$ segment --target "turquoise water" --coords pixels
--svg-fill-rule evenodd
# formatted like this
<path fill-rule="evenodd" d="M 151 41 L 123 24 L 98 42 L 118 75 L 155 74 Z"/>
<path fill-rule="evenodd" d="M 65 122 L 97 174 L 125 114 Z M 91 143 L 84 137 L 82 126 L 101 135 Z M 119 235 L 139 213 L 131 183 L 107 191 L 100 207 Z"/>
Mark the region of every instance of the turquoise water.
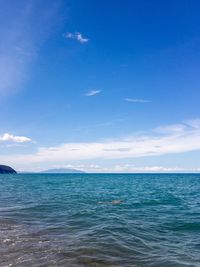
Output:
<path fill-rule="evenodd" d="M 18 175 L 0 175 L 0 266 L 40 267 L 51 266 L 92 266 L 96 267 L 119 266 L 156 266 L 160 267 L 193 266 L 200 266 L 200 175 L 187 174 L 60 174 L 22 174 Z"/>

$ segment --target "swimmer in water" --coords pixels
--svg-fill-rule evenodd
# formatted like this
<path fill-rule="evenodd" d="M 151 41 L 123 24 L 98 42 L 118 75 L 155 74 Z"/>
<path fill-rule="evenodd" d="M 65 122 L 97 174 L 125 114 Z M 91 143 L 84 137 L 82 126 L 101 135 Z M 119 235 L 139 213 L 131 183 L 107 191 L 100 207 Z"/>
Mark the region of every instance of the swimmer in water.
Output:
<path fill-rule="evenodd" d="M 106 202 L 101 202 L 101 201 L 97 203 L 100 204 L 110 204 L 114 205 L 121 204 L 124 202 L 121 200 L 112 200 L 114 201 Z"/>

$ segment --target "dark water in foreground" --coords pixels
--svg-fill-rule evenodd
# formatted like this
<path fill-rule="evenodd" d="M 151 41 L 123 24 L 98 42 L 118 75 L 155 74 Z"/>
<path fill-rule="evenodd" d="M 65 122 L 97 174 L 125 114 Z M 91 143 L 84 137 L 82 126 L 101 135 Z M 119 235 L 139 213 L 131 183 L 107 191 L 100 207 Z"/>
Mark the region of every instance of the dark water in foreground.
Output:
<path fill-rule="evenodd" d="M 155 174 L 116 174 L 102 174 L 50 175 L 46 174 L 28 175 L 0 175 L 0 267 L 17 266 L 23 267 L 78 266 L 100 267 L 115 266 L 156 266 L 161 267 L 200 266 L 200 175 L 186 174 L 167 174 L 163 175 Z"/>

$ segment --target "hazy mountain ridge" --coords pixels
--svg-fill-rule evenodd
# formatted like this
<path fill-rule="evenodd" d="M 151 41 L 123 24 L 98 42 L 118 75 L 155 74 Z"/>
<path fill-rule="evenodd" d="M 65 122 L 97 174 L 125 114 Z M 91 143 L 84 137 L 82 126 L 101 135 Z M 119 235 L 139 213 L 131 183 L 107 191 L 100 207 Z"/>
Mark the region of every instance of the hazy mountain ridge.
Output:
<path fill-rule="evenodd" d="M 76 169 L 66 168 L 53 168 L 55 169 L 50 169 L 39 172 L 41 173 L 83 173 L 85 172 Z"/>

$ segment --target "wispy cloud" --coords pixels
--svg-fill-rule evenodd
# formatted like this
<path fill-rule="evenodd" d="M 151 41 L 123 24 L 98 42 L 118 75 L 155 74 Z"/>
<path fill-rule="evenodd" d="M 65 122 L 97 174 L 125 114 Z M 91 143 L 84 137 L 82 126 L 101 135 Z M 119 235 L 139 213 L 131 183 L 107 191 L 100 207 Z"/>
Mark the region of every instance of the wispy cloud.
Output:
<path fill-rule="evenodd" d="M 200 119 L 198 118 L 195 119 L 187 120 L 184 122 L 194 128 L 200 128 Z"/>
<path fill-rule="evenodd" d="M 23 83 L 30 76 L 30 72 L 33 61 L 37 58 L 40 46 L 42 45 L 51 31 L 51 26 L 56 22 L 55 18 L 59 8 L 59 2 L 48 4 L 36 1 L 23 0 L 21 1 L 14 1 L 11 5 L 11 1 L 3 1 L 0 12 L 0 22 L 1 26 L 0 31 L 0 36 L 3 41 L 0 47 L 0 96 L 8 95 L 15 92 L 21 88 Z"/>
<path fill-rule="evenodd" d="M 68 162 L 84 160 L 98 160 L 125 159 L 156 156 L 170 154 L 181 153 L 200 150 L 200 126 L 195 125 L 195 127 L 190 124 L 182 123 L 183 127 L 179 127 L 177 131 L 177 125 L 169 125 L 164 127 L 171 130 L 159 132 L 155 128 L 148 133 L 136 136 L 110 140 L 104 140 L 93 142 L 64 143 L 57 146 L 49 147 L 39 147 L 36 153 L 23 155 L 23 154 L 5 156 L 0 156 L 0 162 L 13 162 L 14 166 L 17 164 L 28 164 L 26 165 L 49 163 L 60 164 Z"/>
<path fill-rule="evenodd" d="M 101 93 L 103 91 L 99 90 L 90 90 L 89 92 L 85 93 L 85 96 L 91 97 L 89 96 L 94 96 Z"/>
<path fill-rule="evenodd" d="M 81 43 L 82 44 L 86 43 L 90 40 L 87 38 L 83 37 L 83 36 L 82 34 L 78 32 L 74 33 L 69 33 L 71 32 L 64 34 L 63 36 L 67 39 L 74 39 Z"/>
<path fill-rule="evenodd" d="M 186 128 L 187 126 L 183 124 L 173 124 L 175 125 L 160 126 L 154 129 L 155 132 L 163 134 L 178 133 L 179 133 L 183 132 Z"/>
<path fill-rule="evenodd" d="M 17 136 L 7 133 L 6 133 L 1 136 L 0 137 L 0 142 L 7 142 L 22 143 L 30 142 L 33 141 L 29 138 L 24 136 Z"/>
<path fill-rule="evenodd" d="M 128 102 L 135 103 L 149 103 L 153 101 L 142 99 L 128 98 L 123 99 Z"/>

